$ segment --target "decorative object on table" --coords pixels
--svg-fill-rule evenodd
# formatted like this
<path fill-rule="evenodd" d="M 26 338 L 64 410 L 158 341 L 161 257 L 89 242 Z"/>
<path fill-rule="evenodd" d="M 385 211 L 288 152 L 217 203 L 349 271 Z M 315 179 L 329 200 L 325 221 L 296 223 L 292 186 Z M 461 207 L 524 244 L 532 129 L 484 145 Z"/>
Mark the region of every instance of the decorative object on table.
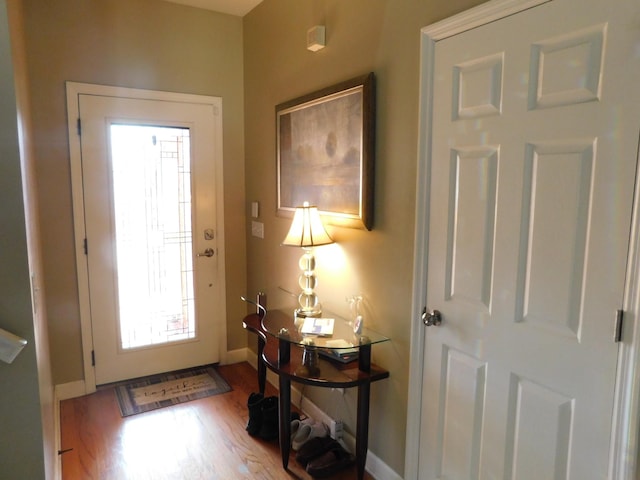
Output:
<path fill-rule="evenodd" d="M 220 375 L 213 366 L 205 366 L 187 369 L 140 378 L 114 384 L 116 397 L 123 417 L 145 412 L 160 408 L 231 391 L 231 387 Z"/>
<path fill-rule="evenodd" d="M 322 307 L 314 290 L 317 284 L 317 280 L 314 272 L 316 264 L 316 260 L 313 251 L 314 247 L 333 243 L 334 241 L 326 231 L 316 207 L 304 202 L 303 206 L 297 208 L 289 232 L 281 245 L 299 247 L 303 249 L 303 254 L 299 261 L 299 266 L 302 272 L 299 278 L 299 285 L 303 291 L 297 296 L 300 307 L 294 313 L 299 317 L 321 317 Z"/>
<path fill-rule="evenodd" d="M 353 330 L 356 335 L 360 335 L 362 332 L 364 321 L 362 314 L 360 312 L 360 306 L 363 299 L 362 295 L 354 295 L 346 299 L 350 306 L 351 313 L 352 317 L 353 326 Z"/>
<path fill-rule="evenodd" d="M 373 202 L 375 138 L 375 78 L 373 72 L 283 103 L 276 106 L 277 150 L 277 213 L 281 216 L 289 216 L 305 199 L 318 206 L 321 213 L 327 216 L 329 224 L 371 230 L 373 223 Z"/>
<path fill-rule="evenodd" d="M 303 350 L 302 363 L 296 370 L 296 374 L 305 377 L 317 377 L 320 372 L 318 350 L 312 338 L 306 338 L 302 340 Z"/>

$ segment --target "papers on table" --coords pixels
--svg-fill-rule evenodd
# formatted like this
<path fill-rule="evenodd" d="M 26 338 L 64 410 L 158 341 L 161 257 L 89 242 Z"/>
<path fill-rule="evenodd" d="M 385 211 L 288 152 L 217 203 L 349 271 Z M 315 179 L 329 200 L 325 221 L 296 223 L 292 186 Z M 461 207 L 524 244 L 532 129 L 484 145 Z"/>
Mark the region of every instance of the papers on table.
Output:
<path fill-rule="evenodd" d="M 329 336 L 333 334 L 334 326 L 335 319 L 331 318 L 320 318 L 306 317 L 304 321 L 301 331 L 301 333 L 305 334 L 309 334 L 323 336 Z"/>

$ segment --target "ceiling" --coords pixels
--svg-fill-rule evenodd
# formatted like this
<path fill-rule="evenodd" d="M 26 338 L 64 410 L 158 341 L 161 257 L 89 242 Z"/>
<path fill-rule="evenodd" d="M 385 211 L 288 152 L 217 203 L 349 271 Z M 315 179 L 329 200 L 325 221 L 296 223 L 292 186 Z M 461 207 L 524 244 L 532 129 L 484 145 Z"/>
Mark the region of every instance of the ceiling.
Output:
<path fill-rule="evenodd" d="M 261 0 L 165 0 L 170 2 L 218 12 L 242 17 L 263 1 Z"/>

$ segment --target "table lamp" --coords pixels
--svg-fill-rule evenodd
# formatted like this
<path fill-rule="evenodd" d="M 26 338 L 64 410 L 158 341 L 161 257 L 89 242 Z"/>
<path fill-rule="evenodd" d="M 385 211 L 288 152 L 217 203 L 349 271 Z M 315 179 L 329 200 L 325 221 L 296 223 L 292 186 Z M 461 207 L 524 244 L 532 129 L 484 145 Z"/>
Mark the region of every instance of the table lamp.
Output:
<path fill-rule="evenodd" d="M 299 266 L 302 272 L 299 278 L 299 285 L 303 291 L 298 295 L 299 308 L 295 310 L 296 317 L 319 317 L 322 313 L 322 307 L 314 290 L 318 281 L 314 273 L 316 262 L 313 252 L 313 247 L 335 243 L 325 229 L 316 206 L 309 206 L 309 202 L 304 202 L 303 206 L 296 208 L 291 228 L 281 245 L 301 247 L 304 252 L 299 261 Z"/>

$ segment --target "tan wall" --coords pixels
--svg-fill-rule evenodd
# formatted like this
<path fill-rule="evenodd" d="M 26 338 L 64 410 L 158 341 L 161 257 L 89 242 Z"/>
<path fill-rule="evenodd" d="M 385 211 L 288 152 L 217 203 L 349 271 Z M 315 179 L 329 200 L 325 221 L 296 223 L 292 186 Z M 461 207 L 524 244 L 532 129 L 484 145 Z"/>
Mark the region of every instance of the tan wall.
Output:
<path fill-rule="evenodd" d="M 365 323 L 390 337 L 393 342 L 373 347 L 374 361 L 391 371 L 391 378 L 373 385 L 369 449 L 401 476 L 404 469 L 405 433 L 411 322 L 410 318 L 418 129 L 419 53 L 420 28 L 483 2 L 476 0 L 460 0 L 447 2 L 380 0 L 266 0 L 244 18 L 245 65 L 246 143 L 247 201 L 258 200 L 262 207 L 261 221 L 265 222 L 265 239 L 248 237 L 248 290 L 252 295 L 259 289 L 271 290 L 278 285 L 296 291 L 298 250 L 279 246 L 291 221 L 276 216 L 275 135 L 275 105 L 353 77 L 372 71 L 377 76 L 377 133 L 374 229 L 370 232 L 343 228 L 329 228 L 339 247 L 324 247 L 340 257 L 338 269 L 320 267 L 318 292 L 325 306 L 339 313 L 347 314 L 345 296 L 360 293 L 365 297 Z M 355 392 L 348 393 L 344 402 L 335 398 L 335 393 L 305 388 L 305 395 L 310 395 L 328 414 L 346 419 L 352 432 L 355 426 Z M 327 47 L 316 53 L 306 51 L 306 31 L 317 24 L 326 25 Z"/>
<path fill-rule="evenodd" d="M 12 61 L 14 68 L 14 75 L 18 121 L 19 135 L 23 180 L 26 192 L 25 199 L 25 213 L 29 267 L 33 292 L 34 316 L 33 322 L 34 332 L 34 341 L 32 345 L 36 348 L 37 368 L 43 436 L 45 478 L 54 478 L 58 455 L 56 448 L 54 389 L 51 373 L 51 364 L 45 303 L 38 211 L 35 178 L 35 158 L 33 144 L 33 130 L 31 125 L 30 104 L 26 63 L 27 59 L 25 40 L 22 4 L 20 0 L 9 0 L 7 4 L 11 37 Z"/>
<path fill-rule="evenodd" d="M 39 196 L 47 307 L 53 364 L 53 380 L 57 384 L 81 380 L 83 375 L 78 296 L 74 246 L 65 90 L 65 81 L 71 81 L 217 96 L 223 97 L 225 207 L 225 226 L 227 259 L 228 349 L 242 348 L 247 341 L 239 321 L 245 309 L 237 299 L 246 289 L 244 196 L 242 19 L 156 0 L 58 0 L 54 2 L 24 0 L 25 23 L 36 160 L 37 189 Z"/>
<path fill-rule="evenodd" d="M 54 446 L 51 397 L 53 392 L 50 379 L 46 340 L 41 319 L 33 317 L 30 274 L 38 269 L 31 270 L 29 255 L 33 253 L 28 238 L 32 233 L 30 221 L 32 210 L 29 199 L 25 205 L 23 185 L 30 182 L 26 157 L 21 155 L 19 129 L 28 125 L 20 116 L 24 98 L 20 98 L 24 75 L 21 53 L 20 15 L 4 0 L 0 0 L 0 266 L 0 327 L 27 340 L 27 345 L 11 364 L 0 362 L 0 476 L 4 478 L 29 478 L 38 479 L 53 478 Z"/>

